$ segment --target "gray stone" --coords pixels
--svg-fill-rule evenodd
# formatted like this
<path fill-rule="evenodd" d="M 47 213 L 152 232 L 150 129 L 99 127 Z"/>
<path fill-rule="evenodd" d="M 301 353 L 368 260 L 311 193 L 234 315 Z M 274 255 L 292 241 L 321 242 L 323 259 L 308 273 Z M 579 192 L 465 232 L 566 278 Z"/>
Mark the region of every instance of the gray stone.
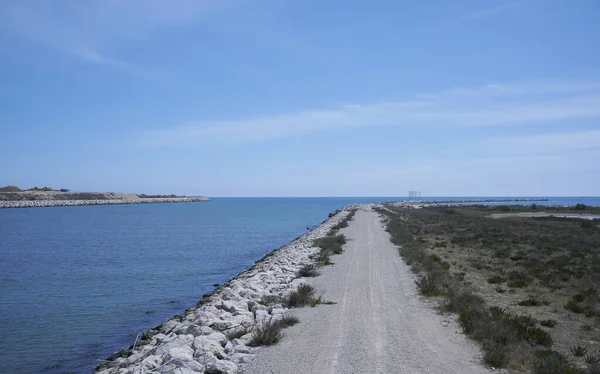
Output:
<path fill-rule="evenodd" d="M 237 364 L 247 363 L 251 361 L 254 357 L 255 355 L 250 354 L 238 353 L 233 353 L 229 358 L 229 360 Z"/>
<path fill-rule="evenodd" d="M 228 339 L 223 333 L 219 332 L 213 332 L 206 337 L 217 342 L 222 346 L 226 346 L 225 345 L 228 341 Z"/>
<path fill-rule="evenodd" d="M 237 366 L 235 363 L 223 360 L 219 360 L 207 367 L 206 372 L 208 374 L 236 374 L 238 370 Z"/>
<path fill-rule="evenodd" d="M 255 320 L 258 322 L 260 322 L 264 320 L 269 317 L 269 314 L 267 310 L 257 310 L 256 313 Z"/>

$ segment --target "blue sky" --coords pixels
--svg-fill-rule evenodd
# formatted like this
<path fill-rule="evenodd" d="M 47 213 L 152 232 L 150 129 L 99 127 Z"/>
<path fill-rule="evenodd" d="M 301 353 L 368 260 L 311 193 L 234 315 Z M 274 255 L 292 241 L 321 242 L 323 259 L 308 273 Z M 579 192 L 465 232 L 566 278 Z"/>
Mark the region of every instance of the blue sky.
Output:
<path fill-rule="evenodd" d="M 420 189 L 424 196 L 600 196 L 600 3 L 596 0 L 443 0 L 421 1 L 264 0 L 87 0 L 0 0 L 0 185 L 69 187 L 74 190 L 193 194 L 212 196 L 405 196 L 410 189 Z"/>

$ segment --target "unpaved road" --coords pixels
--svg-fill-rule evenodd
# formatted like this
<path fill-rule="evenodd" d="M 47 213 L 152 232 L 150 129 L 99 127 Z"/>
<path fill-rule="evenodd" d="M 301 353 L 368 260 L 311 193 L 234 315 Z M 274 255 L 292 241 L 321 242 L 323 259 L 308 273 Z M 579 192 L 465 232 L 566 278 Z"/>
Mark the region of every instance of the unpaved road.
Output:
<path fill-rule="evenodd" d="M 441 316 L 428 304 L 420 299 L 414 282 L 415 278 L 390 241 L 377 214 L 371 211 L 358 211 L 350 226 L 342 231 L 349 240 L 342 255 L 331 257 L 335 264 L 323 270 L 321 276 L 309 280 L 317 289 L 324 291 L 324 299 L 335 301 L 336 305 L 323 305 L 295 310 L 294 314 L 300 318 L 300 324 L 286 329 L 284 339 L 276 346 L 261 348 L 256 358 L 245 368 L 244 373 L 284 373 L 304 374 L 317 373 L 489 373 L 480 363 L 481 355 L 477 347 L 464 336 L 451 316 Z"/>

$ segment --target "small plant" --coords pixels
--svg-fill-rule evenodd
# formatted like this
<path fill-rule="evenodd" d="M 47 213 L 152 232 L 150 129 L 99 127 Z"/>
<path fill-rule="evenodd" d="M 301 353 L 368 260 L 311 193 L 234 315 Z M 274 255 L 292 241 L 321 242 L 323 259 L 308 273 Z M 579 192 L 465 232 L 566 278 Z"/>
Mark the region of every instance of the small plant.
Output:
<path fill-rule="evenodd" d="M 311 305 L 311 307 L 315 307 L 315 306 L 323 304 L 324 305 L 332 305 L 337 303 L 332 301 L 327 300 L 323 300 L 321 296 L 312 300 Z"/>
<path fill-rule="evenodd" d="M 289 295 L 288 304 L 289 307 L 299 307 L 311 304 L 313 302 L 315 291 L 314 287 L 307 284 L 302 284 L 298 286 L 297 291 L 294 291 Z"/>
<path fill-rule="evenodd" d="M 543 305 L 543 302 L 533 297 L 528 298 L 528 299 L 518 302 L 518 305 L 523 306 L 538 306 Z"/>
<path fill-rule="evenodd" d="M 250 346 L 269 345 L 275 344 L 283 337 L 283 333 L 281 331 L 283 327 L 278 321 L 271 321 L 257 325 L 254 329 L 251 340 L 249 343 Z"/>
<path fill-rule="evenodd" d="M 282 318 L 278 320 L 278 323 L 283 327 L 289 327 L 299 323 L 299 319 L 295 316 L 285 314 Z"/>
<path fill-rule="evenodd" d="M 545 350 L 541 351 L 537 351 L 536 354 L 538 358 L 533 367 L 533 374 L 547 374 L 551 373 L 562 374 L 579 374 L 582 372 L 574 367 L 565 356 L 555 351 L 549 350 Z"/>
<path fill-rule="evenodd" d="M 227 339 L 230 340 L 238 339 L 247 334 L 250 332 L 250 329 L 246 328 L 242 328 L 231 331 L 226 334 Z"/>
<path fill-rule="evenodd" d="M 564 306 L 564 308 L 573 312 L 573 313 L 580 314 L 585 312 L 584 308 L 580 303 L 576 302 L 572 299 L 570 299 Z"/>
<path fill-rule="evenodd" d="M 300 269 L 298 273 L 298 277 L 315 277 L 319 275 L 319 272 L 316 270 L 314 265 L 306 265 Z"/>
<path fill-rule="evenodd" d="M 581 328 L 585 331 L 593 331 L 593 327 L 591 325 L 587 324 L 584 325 L 583 324 Z"/>
<path fill-rule="evenodd" d="M 259 303 L 265 306 L 271 306 L 277 304 L 281 302 L 280 297 L 276 295 L 263 295 Z"/>
<path fill-rule="evenodd" d="M 574 346 L 570 348 L 570 352 L 576 357 L 583 357 L 587 352 L 587 348 L 586 348 L 579 345 L 578 346 Z"/>
<path fill-rule="evenodd" d="M 600 358 L 596 355 L 586 355 L 584 358 L 585 363 L 589 365 L 594 365 L 600 362 Z"/>
<path fill-rule="evenodd" d="M 494 276 L 489 278 L 488 277 L 487 282 L 490 284 L 495 284 L 502 283 L 506 281 L 506 279 L 500 276 Z"/>
<path fill-rule="evenodd" d="M 545 319 L 540 321 L 540 324 L 543 326 L 551 328 L 555 327 L 557 325 L 557 321 L 553 319 Z"/>

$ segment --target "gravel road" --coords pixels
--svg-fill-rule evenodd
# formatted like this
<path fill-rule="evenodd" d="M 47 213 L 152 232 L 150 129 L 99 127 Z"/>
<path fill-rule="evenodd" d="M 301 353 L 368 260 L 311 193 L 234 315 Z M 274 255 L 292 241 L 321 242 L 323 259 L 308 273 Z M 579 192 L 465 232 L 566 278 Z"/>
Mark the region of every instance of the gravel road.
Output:
<path fill-rule="evenodd" d="M 307 281 L 324 293 L 323 298 L 338 303 L 334 305 L 323 305 L 298 309 L 292 313 L 300 317 L 300 324 L 286 329 L 284 339 L 276 346 L 260 348 L 256 357 L 243 371 L 248 374 L 279 373 L 445 373 L 490 373 L 480 364 L 481 354 L 478 348 L 462 334 L 453 317 L 442 315 L 435 311 L 430 303 L 420 299 L 414 282 L 415 277 L 399 255 L 395 246 L 390 241 L 376 212 L 360 210 L 356 215 L 350 226 L 342 231 L 349 240 L 342 255 L 331 257 L 335 264 L 322 270 L 322 275 Z"/>

